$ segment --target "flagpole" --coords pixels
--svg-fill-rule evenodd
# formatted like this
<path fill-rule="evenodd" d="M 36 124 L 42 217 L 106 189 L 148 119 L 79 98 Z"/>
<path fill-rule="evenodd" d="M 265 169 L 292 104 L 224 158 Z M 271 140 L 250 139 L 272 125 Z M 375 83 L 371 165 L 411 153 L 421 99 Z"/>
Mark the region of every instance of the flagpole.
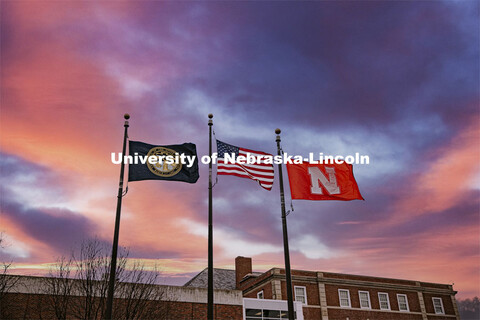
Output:
<path fill-rule="evenodd" d="M 290 261 L 288 239 L 287 224 L 286 217 L 285 202 L 283 180 L 282 168 L 282 164 L 280 162 L 278 165 L 279 173 L 279 177 L 281 204 L 281 211 L 283 232 L 284 252 L 285 266 L 286 282 L 287 292 L 287 296 L 288 316 L 289 320 L 294 320 L 295 318 L 294 313 L 292 284 L 291 279 Z M 280 136 L 281 130 L 277 128 L 274 132 L 277 134 L 276 138 L 277 148 L 277 154 L 281 157 L 281 148 L 280 144 L 281 140 Z"/>
<path fill-rule="evenodd" d="M 209 162 L 209 182 L 208 189 L 209 193 L 208 214 L 208 291 L 207 314 L 207 320 L 214 320 L 214 305 L 213 270 L 213 238 L 212 197 L 212 161 Z M 208 114 L 209 122 L 208 120 L 209 132 L 209 151 L 210 159 L 212 160 L 212 138 L 213 114 Z"/>
<path fill-rule="evenodd" d="M 121 210 L 123 191 L 124 170 L 125 164 L 122 158 L 120 173 L 119 186 L 117 198 L 117 204 L 114 234 L 110 267 L 109 281 L 107 298 L 105 316 L 106 320 L 112 319 L 113 300 L 114 294 L 114 288 L 116 276 L 116 270 L 117 256 L 118 244 L 120 221 Z M 126 152 L 126 148 L 127 132 L 129 125 L 128 119 L 130 118 L 129 114 L 125 114 L 124 117 L 125 120 L 124 125 L 124 136 L 123 143 L 122 156 L 123 158 Z"/>

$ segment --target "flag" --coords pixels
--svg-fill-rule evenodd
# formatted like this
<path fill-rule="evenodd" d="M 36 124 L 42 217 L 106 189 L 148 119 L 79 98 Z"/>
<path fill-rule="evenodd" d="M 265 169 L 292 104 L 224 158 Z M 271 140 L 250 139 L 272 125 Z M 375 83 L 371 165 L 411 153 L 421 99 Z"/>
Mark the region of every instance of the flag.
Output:
<path fill-rule="evenodd" d="M 134 163 L 129 163 L 129 168 L 128 181 L 151 180 L 183 181 L 189 183 L 194 183 L 199 179 L 198 166 L 198 162 L 195 144 L 190 143 L 186 143 L 179 145 L 172 145 L 158 146 L 136 141 L 129 141 L 129 155 Z M 152 156 L 160 161 L 154 163 L 149 163 L 148 158 Z M 167 159 L 172 159 L 172 163 L 168 163 Z"/>
<path fill-rule="evenodd" d="M 265 160 L 260 159 L 266 156 L 273 157 L 270 154 L 237 147 L 217 140 L 217 150 L 218 154 L 217 171 L 217 175 L 231 175 L 243 178 L 248 178 L 257 181 L 264 189 L 271 190 L 274 178 L 274 173 L 273 164 L 265 163 Z M 233 154 L 235 158 L 239 156 L 246 156 L 256 157 L 259 161 L 254 164 L 241 164 L 237 162 L 233 163 L 230 161 L 225 161 L 225 152 L 229 156 Z"/>
<path fill-rule="evenodd" d="M 363 200 L 353 174 L 353 166 L 347 163 L 337 164 L 312 164 L 304 161 L 302 164 L 286 164 L 292 199 L 317 200 L 352 200 L 356 199 Z"/>

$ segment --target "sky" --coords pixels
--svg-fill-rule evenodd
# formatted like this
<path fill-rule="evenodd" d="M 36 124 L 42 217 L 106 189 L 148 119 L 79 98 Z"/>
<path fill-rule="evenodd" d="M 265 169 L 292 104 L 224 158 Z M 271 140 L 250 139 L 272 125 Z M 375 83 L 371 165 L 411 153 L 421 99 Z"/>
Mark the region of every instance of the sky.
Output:
<path fill-rule="evenodd" d="M 361 153 L 370 156 L 369 165 L 354 165 L 355 177 L 365 201 L 291 201 L 287 176 L 285 180 L 287 209 L 294 208 L 288 217 L 291 265 L 295 269 L 348 273 L 453 284 L 459 299 L 480 295 L 480 66 L 479 4 L 475 1 L 218 2 L 1 1 L 0 228 L 7 246 L 0 251 L 0 261 L 13 261 L 11 273 L 44 275 L 60 256 L 67 255 L 86 239 L 96 238 L 110 247 L 113 234 L 120 165 L 111 163 L 111 152 L 122 152 L 123 114 L 130 113 L 129 139 L 157 145 L 196 143 L 198 156 L 208 155 L 208 113 L 212 113 L 216 138 L 236 146 L 276 154 L 275 129 L 280 127 L 284 152 L 306 156 L 311 152 L 338 155 Z M 207 266 L 208 166 L 200 163 L 200 178 L 196 184 L 165 181 L 138 181 L 129 183 L 123 202 L 119 245 L 130 248 L 130 259 L 160 267 L 164 283 L 181 285 Z M 233 268 L 236 255 L 252 257 L 255 272 L 284 266 L 278 171 L 271 192 L 251 180 L 222 175 L 213 189 L 214 267 Z"/>

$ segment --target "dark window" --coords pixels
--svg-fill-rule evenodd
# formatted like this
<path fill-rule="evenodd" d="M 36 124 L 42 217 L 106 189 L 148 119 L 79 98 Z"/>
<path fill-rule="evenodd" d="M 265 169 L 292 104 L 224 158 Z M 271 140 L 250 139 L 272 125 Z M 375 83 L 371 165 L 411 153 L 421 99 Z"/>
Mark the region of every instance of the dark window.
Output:
<path fill-rule="evenodd" d="M 263 314 L 264 318 L 280 318 L 280 311 L 278 310 L 263 310 Z"/>
<path fill-rule="evenodd" d="M 246 315 L 247 317 L 251 316 L 260 318 L 261 320 L 262 316 L 262 310 L 260 309 L 246 309 Z"/>

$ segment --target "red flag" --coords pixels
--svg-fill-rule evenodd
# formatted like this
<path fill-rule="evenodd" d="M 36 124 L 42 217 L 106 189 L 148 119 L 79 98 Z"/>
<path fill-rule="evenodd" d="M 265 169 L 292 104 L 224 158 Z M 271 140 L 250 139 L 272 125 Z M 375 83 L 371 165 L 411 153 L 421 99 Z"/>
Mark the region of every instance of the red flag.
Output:
<path fill-rule="evenodd" d="M 357 199 L 364 200 L 361 195 L 353 174 L 353 166 L 347 163 L 337 164 L 312 164 L 305 162 L 301 164 L 286 164 L 288 175 L 292 199 L 317 200 L 344 200 L 344 201 Z"/>

